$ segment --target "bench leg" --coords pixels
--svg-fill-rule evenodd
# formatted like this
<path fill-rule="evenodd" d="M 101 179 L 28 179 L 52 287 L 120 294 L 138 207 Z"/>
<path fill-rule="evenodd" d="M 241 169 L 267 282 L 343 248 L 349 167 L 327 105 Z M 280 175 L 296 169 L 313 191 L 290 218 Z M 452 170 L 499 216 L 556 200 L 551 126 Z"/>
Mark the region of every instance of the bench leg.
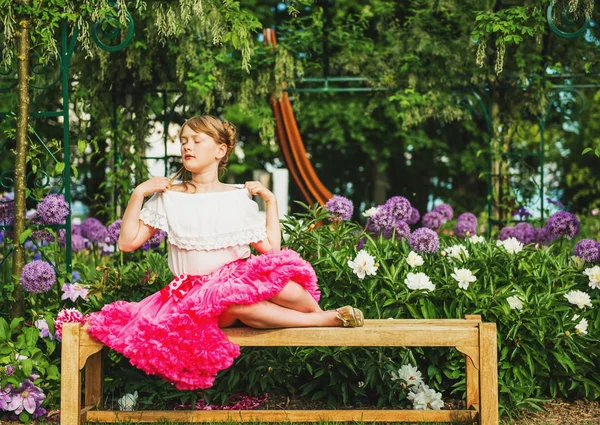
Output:
<path fill-rule="evenodd" d="M 85 365 L 85 407 L 94 406 L 97 410 L 102 406 L 102 385 L 103 381 L 102 362 L 102 351 L 99 351 L 88 358 Z"/>
<path fill-rule="evenodd" d="M 480 382 L 479 370 L 474 366 L 472 357 L 465 356 L 466 370 L 466 409 L 472 409 L 475 405 L 479 412 L 480 407 L 479 406 L 480 399 L 479 380 Z"/>
<path fill-rule="evenodd" d="M 65 323 L 62 330 L 61 372 L 61 402 L 60 425 L 80 425 L 81 405 L 81 379 L 79 365 L 79 324 Z"/>
<path fill-rule="evenodd" d="M 498 383 L 497 344 L 496 323 L 480 323 L 480 330 L 480 408 L 479 413 L 480 421 L 480 425 L 498 425 L 499 421 L 498 400 Z"/>

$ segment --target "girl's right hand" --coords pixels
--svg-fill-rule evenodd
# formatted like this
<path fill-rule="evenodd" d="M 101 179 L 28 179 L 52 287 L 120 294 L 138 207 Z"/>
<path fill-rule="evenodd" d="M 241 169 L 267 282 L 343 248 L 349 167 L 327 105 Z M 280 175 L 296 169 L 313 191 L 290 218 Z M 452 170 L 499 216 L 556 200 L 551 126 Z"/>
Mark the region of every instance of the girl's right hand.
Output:
<path fill-rule="evenodd" d="M 155 176 L 137 186 L 133 191 L 138 193 L 144 197 L 151 195 L 156 192 L 164 192 L 171 187 L 170 179 L 166 177 L 161 177 Z"/>

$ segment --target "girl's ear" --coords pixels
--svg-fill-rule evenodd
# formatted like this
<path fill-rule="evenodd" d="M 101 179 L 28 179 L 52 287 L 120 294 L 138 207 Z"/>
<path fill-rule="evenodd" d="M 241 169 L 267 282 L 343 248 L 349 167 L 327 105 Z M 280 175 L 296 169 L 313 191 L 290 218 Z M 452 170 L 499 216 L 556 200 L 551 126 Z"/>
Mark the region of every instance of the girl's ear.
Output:
<path fill-rule="evenodd" d="M 226 144 L 224 143 L 220 143 L 222 144 L 219 144 L 216 156 L 217 159 L 222 159 L 227 153 L 228 149 Z"/>

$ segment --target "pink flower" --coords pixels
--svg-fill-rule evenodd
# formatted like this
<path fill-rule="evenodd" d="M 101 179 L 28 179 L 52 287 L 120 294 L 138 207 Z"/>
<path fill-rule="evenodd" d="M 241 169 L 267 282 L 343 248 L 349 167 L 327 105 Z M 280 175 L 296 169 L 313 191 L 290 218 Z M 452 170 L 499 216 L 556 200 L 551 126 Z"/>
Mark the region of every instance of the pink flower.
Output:
<path fill-rule="evenodd" d="M 599 214 L 600 213 L 600 209 L 596 208 L 594 208 L 591 212 L 592 216 L 595 216 Z"/>
<path fill-rule="evenodd" d="M 78 283 L 68 284 L 70 283 L 65 283 L 62 287 L 63 294 L 61 298 L 62 300 L 71 299 L 74 303 L 79 296 L 84 300 L 88 300 L 89 289 L 85 286 Z"/>
<path fill-rule="evenodd" d="M 64 309 L 59 312 L 55 320 L 55 335 L 57 339 L 62 340 L 62 327 L 64 323 L 78 323 L 85 324 L 86 320 L 82 313 L 74 308 L 69 309 Z"/>

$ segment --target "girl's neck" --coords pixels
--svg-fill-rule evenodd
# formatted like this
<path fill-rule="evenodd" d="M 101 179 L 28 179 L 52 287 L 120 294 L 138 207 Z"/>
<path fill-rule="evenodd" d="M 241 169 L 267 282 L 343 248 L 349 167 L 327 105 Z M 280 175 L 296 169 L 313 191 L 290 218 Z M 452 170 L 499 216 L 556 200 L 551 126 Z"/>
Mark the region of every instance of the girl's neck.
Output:
<path fill-rule="evenodd" d="M 209 192 L 218 191 L 222 189 L 223 185 L 218 179 L 217 175 L 214 173 L 208 173 L 204 174 L 193 174 L 191 181 L 195 186 L 197 192 Z"/>

